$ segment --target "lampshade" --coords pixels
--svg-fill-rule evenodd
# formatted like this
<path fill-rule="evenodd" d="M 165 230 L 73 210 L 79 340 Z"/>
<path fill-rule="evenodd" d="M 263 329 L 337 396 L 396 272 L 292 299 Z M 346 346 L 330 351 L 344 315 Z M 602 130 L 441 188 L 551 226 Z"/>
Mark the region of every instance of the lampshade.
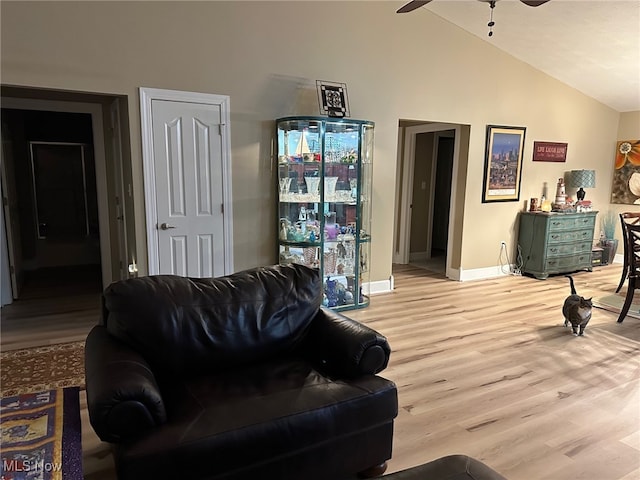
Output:
<path fill-rule="evenodd" d="M 569 185 L 573 187 L 593 188 L 596 186 L 595 171 L 593 170 L 571 170 L 569 176 Z"/>
<path fill-rule="evenodd" d="M 579 189 L 576 193 L 577 198 L 581 201 L 584 200 L 585 194 L 583 187 L 589 188 L 593 188 L 596 186 L 595 175 L 595 170 L 571 170 L 568 177 L 568 182 L 570 186 L 575 187 L 579 187 Z"/>

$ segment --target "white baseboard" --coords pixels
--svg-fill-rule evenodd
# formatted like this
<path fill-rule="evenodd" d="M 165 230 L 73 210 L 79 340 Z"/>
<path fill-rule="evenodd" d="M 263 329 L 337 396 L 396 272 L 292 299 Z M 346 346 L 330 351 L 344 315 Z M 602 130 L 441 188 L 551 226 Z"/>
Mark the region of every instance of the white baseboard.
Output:
<path fill-rule="evenodd" d="M 448 272 L 448 278 L 460 281 L 468 281 L 488 279 L 510 275 L 510 273 L 502 270 L 507 270 L 507 266 L 497 266 L 493 267 L 489 267 L 467 270 L 452 270 Z M 616 264 L 622 264 L 624 257 L 622 254 L 616 254 L 613 263 Z M 514 269 L 513 265 L 509 268 Z"/>
<path fill-rule="evenodd" d="M 377 281 L 362 284 L 363 293 L 367 295 L 373 295 L 392 292 L 394 288 L 394 278 L 392 274 L 387 280 Z"/>
<path fill-rule="evenodd" d="M 449 275 L 449 278 L 463 282 L 468 281 L 480 280 L 496 278 L 511 275 L 510 270 L 514 268 L 513 266 L 508 267 L 506 266 L 497 266 L 466 270 L 461 269 L 456 271 L 457 273 L 457 279 L 453 275 Z"/>
<path fill-rule="evenodd" d="M 494 266 L 467 270 L 451 268 L 447 270 L 447 277 L 451 280 L 464 282 L 467 281 L 482 280 L 503 277 L 511 274 L 510 272 L 515 267 L 512 264 L 506 272 L 508 266 Z M 372 295 L 392 292 L 394 288 L 394 279 L 391 275 L 388 280 L 371 282 L 363 284 L 363 292 L 368 295 Z M 622 264 L 624 257 L 622 254 L 616 254 L 613 263 Z M 414 254 L 411 254 L 412 260 Z"/>

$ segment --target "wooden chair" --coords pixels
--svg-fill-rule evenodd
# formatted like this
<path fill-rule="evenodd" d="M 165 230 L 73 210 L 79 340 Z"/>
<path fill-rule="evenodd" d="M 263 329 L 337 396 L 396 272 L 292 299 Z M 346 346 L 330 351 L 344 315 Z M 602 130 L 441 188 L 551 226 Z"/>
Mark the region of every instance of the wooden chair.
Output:
<path fill-rule="evenodd" d="M 623 321 L 627 314 L 631 305 L 634 295 L 636 289 L 640 289 L 640 221 L 633 224 L 625 223 L 623 227 L 625 252 L 625 257 L 628 266 L 627 283 L 627 291 L 624 303 L 617 321 L 619 324 Z"/>
<path fill-rule="evenodd" d="M 625 225 L 630 224 L 635 225 L 640 224 L 640 212 L 624 212 L 619 214 L 621 222 L 622 230 L 624 253 L 623 264 L 623 268 L 620 281 L 615 293 L 618 293 L 622 287 L 628 275 L 628 263 L 626 247 L 625 234 Z"/>

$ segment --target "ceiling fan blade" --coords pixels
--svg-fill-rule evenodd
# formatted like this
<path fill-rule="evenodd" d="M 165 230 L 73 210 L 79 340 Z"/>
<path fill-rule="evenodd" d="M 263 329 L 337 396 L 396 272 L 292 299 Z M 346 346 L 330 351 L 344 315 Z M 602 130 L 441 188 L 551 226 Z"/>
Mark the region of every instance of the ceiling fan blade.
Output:
<path fill-rule="evenodd" d="M 396 13 L 407 13 L 417 9 L 431 2 L 433 0 L 413 0 L 403 6 L 399 9 L 398 9 Z"/>
<path fill-rule="evenodd" d="M 548 2 L 550 0 L 537 0 L 539 1 L 531 0 L 519 0 L 523 3 L 531 7 L 536 7 Z"/>

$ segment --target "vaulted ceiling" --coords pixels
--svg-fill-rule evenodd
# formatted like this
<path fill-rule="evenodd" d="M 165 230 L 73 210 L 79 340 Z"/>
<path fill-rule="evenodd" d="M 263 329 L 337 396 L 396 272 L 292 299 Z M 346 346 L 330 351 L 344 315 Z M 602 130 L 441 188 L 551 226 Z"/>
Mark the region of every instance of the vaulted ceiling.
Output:
<path fill-rule="evenodd" d="M 428 10 L 500 49 L 620 112 L 640 111 L 640 1 L 592 0 L 551 0 L 537 7 L 529 7 L 516 0 L 497 0 L 493 13 L 493 35 L 488 37 L 490 10 L 489 3 L 483 0 L 435 0 L 424 6 L 406 15 L 419 15 Z M 397 8 L 406 2 L 398 2 Z"/>

